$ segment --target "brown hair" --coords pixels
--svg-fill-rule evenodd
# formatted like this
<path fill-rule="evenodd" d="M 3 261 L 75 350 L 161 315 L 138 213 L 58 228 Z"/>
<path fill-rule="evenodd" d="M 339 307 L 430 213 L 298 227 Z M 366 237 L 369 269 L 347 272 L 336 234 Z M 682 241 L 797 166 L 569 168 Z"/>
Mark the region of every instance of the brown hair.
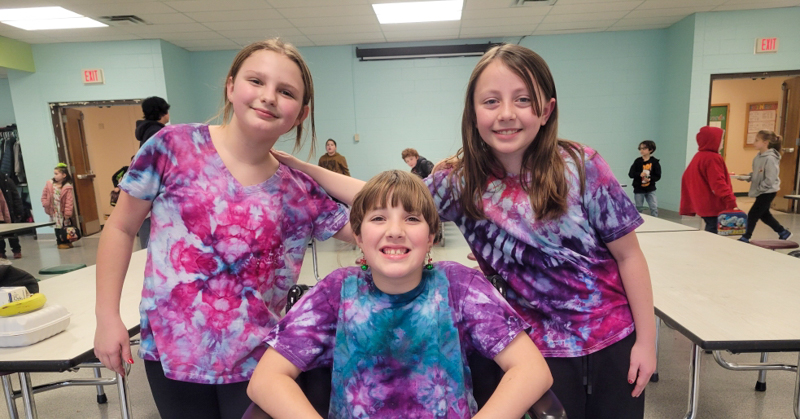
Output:
<path fill-rule="evenodd" d="M 243 48 L 235 57 L 226 77 L 223 90 L 222 125 L 227 125 L 231 120 L 233 113 L 233 108 L 227 96 L 227 82 L 235 79 L 244 61 L 257 51 L 270 51 L 282 54 L 298 65 L 303 81 L 303 88 L 302 107 L 309 106 L 310 110 L 309 114 L 311 122 L 311 133 L 312 137 L 310 155 L 314 154 L 316 138 L 314 114 L 314 89 L 311 73 L 300 53 L 292 44 L 286 43 L 279 38 L 274 38 L 255 42 Z M 296 126 L 295 151 L 302 146 L 303 123 Z"/>
<path fill-rule="evenodd" d="M 54 168 L 54 170 L 56 170 L 65 175 L 65 177 L 62 181 L 61 184 L 63 185 L 68 183 L 72 183 L 72 177 L 69 171 L 68 166 L 64 163 L 58 163 Z M 53 183 L 57 183 L 54 177 L 53 179 Z"/>
<path fill-rule="evenodd" d="M 478 131 L 474 97 L 478 79 L 489 64 L 498 60 L 521 79 L 525 84 L 532 97 L 532 111 L 541 116 L 543 112 L 542 104 L 556 98 L 556 90 L 552 75 L 546 63 L 539 55 L 527 48 L 512 44 L 503 44 L 492 48 L 485 53 L 473 71 L 468 83 L 464 109 L 462 117 L 462 148 L 458 151 L 451 176 L 455 184 L 462 184 L 461 203 L 467 216 L 476 220 L 485 218 L 481 203 L 489 175 L 502 179 L 506 177 L 506 170 L 481 137 Z M 583 149 L 579 144 L 557 138 L 558 114 L 558 102 L 556 101 L 547 123 L 541 127 L 535 139 L 524 152 L 520 175 L 523 190 L 527 192 L 533 210 L 537 219 L 554 219 L 566 213 L 569 184 L 565 171 L 567 165 L 560 153 L 563 149 L 576 163 L 582 192 L 585 179 Z M 455 182 L 456 176 L 463 176 L 463 182 Z"/>
<path fill-rule="evenodd" d="M 780 155 L 782 143 L 782 138 L 774 132 L 769 130 L 762 130 L 757 133 L 757 137 L 759 137 L 768 143 L 768 149 L 773 149 L 777 151 Z"/>
<path fill-rule="evenodd" d="M 401 204 L 406 212 L 421 215 L 429 227 L 429 234 L 434 235 L 438 233 L 439 225 L 439 218 L 436 206 L 429 190 L 420 178 L 408 172 L 396 170 L 391 170 L 380 173 L 368 181 L 355 197 L 350 213 L 350 224 L 355 235 L 361 235 L 361 227 L 365 214 L 374 209 L 392 207 Z M 387 202 L 390 196 L 392 201 Z"/>
<path fill-rule="evenodd" d="M 418 159 L 419 155 L 418 153 L 415 149 L 411 148 L 408 148 L 404 150 L 403 150 L 401 155 L 404 160 L 408 157 L 417 157 Z"/>

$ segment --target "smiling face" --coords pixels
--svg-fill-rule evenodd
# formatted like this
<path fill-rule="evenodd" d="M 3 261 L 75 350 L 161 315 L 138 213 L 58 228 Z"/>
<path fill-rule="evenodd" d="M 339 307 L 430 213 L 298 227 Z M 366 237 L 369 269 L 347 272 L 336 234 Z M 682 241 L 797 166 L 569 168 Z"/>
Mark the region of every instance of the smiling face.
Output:
<path fill-rule="evenodd" d="M 241 67 L 235 77 L 228 79 L 226 87 L 227 97 L 233 108 L 233 116 L 231 123 L 249 135 L 257 137 L 266 137 L 273 141 L 301 123 L 309 113 L 309 107 L 302 105 L 303 92 L 303 81 L 299 66 L 283 54 L 267 50 L 260 50 L 253 53 L 243 61 Z"/>
<path fill-rule="evenodd" d="M 335 143 L 333 141 L 329 140 L 326 143 L 326 152 L 329 156 L 333 156 L 336 152 L 337 147 Z"/>
<path fill-rule="evenodd" d="M 423 266 L 426 262 L 425 258 L 433 244 L 434 236 L 431 232 L 428 224 L 422 215 L 407 212 L 401 204 L 384 208 L 376 208 L 366 212 L 360 227 L 360 234 L 356 235 L 356 242 L 362 250 L 372 272 L 374 284 L 385 293 L 397 294 L 409 291 L 420 283 Z M 391 196 L 386 201 L 391 203 Z"/>
<path fill-rule="evenodd" d="M 491 149 L 496 158 L 502 163 L 506 171 L 513 173 L 519 173 L 525 151 L 535 139 L 541 127 L 546 124 L 555 103 L 554 98 L 540 105 L 541 115 L 537 115 L 533 107 L 533 97 L 526 86 L 524 81 L 498 59 L 487 65 L 479 77 L 475 86 L 474 101 L 477 129 L 482 139 Z"/>

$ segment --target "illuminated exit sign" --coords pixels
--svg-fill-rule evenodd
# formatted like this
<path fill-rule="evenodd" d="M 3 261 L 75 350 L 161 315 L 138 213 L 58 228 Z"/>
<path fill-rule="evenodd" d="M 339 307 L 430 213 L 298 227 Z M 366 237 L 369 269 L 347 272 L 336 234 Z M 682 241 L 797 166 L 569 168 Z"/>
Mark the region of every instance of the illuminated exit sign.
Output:
<path fill-rule="evenodd" d="M 83 84 L 104 84 L 103 69 L 88 69 L 83 71 Z"/>
<path fill-rule="evenodd" d="M 755 53 L 764 53 L 777 52 L 778 48 L 778 38 L 756 38 Z"/>

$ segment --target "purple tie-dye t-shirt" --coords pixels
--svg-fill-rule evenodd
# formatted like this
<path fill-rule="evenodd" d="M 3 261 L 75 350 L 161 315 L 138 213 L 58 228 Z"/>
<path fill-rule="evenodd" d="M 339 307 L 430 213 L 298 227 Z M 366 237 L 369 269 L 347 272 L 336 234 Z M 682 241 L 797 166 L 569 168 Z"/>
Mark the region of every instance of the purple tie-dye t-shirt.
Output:
<path fill-rule="evenodd" d="M 530 335 L 545 357 L 578 357 L 598 351 L 628 336 L 634 329 L 632 315 L 616 262 L 605 243 L 612 242 L 633 231 L 644 222 L 603 158 L 592 149 L 585 147 L 585 187 L 582 197 L 575 162 L 562 152 L 567 163 L 570 188 L 567 213 L 556 220 L 543 221 L 535 219 L 527 193 L 522 188 L 518 176 L 509 175 L 504 179 L 491 178 L 482 199 L 486 220 L 473 220 L 467 217 L 461 208 L 458 189 L 451 184 L 450 170 L 439 171 L 426 179 L 442 218 L 458 224 L 485 274 L 497 273 L 507 280 L 510 288 L 507 296 L 511 304 L 533 328 Z"/>
<path fill-rule="evenodd" d="M 308 241 L 313 237 L 321 241 L 329 238 L 348 222 L 348 211 L 330 199 L 309 176 L 281 165 L 273 176 L 261 184 L 242 186 L 227 169 L 213 145 L 207 124 L 170 125 L 146 142 L 137 154 L 119 188 L 136 198 L 152 201 L 150 238 L 140 312 L 142 340 L 139 353 L 144 360 L 161 360 L 166 378 L 201 383 L 228 383 L 246 381 L 266 348 L 262 341 L 278 320 L 280 311 L 284 308 L 288 290 L 297 280 Z"/>
<path fill-rule="evenodd" d="M 356 267 L 338 269 L 310 290 L 270 333 L 266 342 L 301 370 L 323 367 L 333 367 L 333 383 L 330 418 L 341 419 L 364 418 L 470 418 L 478 408 L 471 394 L 472 383 L 465 355 L 475 350 L 492 360 L 519 334 L 528 326 L 484 277 L 479 272 L 453 262 L 437 262 L 432 270 L 424 270 L 421 284 L 408 293 L 397 295 L 384 294 L 373 285 L 370 272 Z"/>

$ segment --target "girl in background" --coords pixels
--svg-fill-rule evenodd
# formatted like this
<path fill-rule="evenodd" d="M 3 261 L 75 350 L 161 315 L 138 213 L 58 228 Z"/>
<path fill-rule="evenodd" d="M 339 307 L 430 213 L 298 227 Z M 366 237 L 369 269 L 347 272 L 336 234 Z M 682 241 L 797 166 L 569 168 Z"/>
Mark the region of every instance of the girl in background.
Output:
<path fill-rule="evenodd" d="M 769 130 L 762 130 L 757 133 L 753 146 L 758 152 L 752 162 L 752 172 L 748 175 L 739 178 L 751 183 L 748 196 L 757 198 L 748 213 L 746 233 L 738 240 L 749 243 L 757 223 L 760 219 L 776 232 L 781 240 L 788 240 L 793 234 L 781 225 L 770 212 L 770 206 L 780 188 L 780 162 L 781 156 L 780 151 L 782 142 L 780 136 Z"/>
<path fill-rule="evenodd" d="M 509 284 L 508 302 L 532 327 L 529 335 L 544 356 L 555 380 L 552 389 L 561 401 L 570 419 L 599 418 L 642 418 L 644 414 L 644 389 L 656 367 L 653 297 L 648 267 L 633 230 L 644 222 L 603 158 L 589 147 L 557 138 L 558 115 L 555 85 L 548 66 L 540 56 L 525 47 L 507 44 L 491 48 L 478 63 L 469 81 L 462 121 L 462 149 L 447 165 L 426 179 L 441 218 L 455 222 L 463 233 L 485 275 L 501 275 Z M 364 181 L 339 176 L 303 163 L 285 153 L 273 152 L 286 162 L 312 175 L 327 192 L 349 204 Z"/>
<path fill-rule="evenodd" d="M 251 44 L 237 54 L 225 80 L 223 118 L 222 125 L 191 124 L 167 126 L 143 144 L 119 186 L 121 191 L 117 206 L 105 226 L 98 248 L 95 353 L 106 367 L 124 374 L 123 362 L 132 364 L 128 332 L 119 315 L 119 300 L 136 233 L 149 210 L 152 224 L 141 306 L 141 345 L 139 350 L 160 416 L 166 419 L 188 418 L 239 419 L 250 403 L 246 393 L 247 382 L 267 346 L 262 342 L 284 308 L 289 287 L 296 283 L 309 239 L 324 240 L 336 234 L 351 238 L 346 208 L 335 203 L 310 177 L 280 164 L 269 152 L 280 136 L 295 129 L 297 148 L 301 145 L 303 122 L 311 113 L 312 141 L 314 136 L 313 87 L 310 71 L 295 47 L 275 39 Z"/>
<path fill-rule="evenodd" d="M 74 199 L 72 179 L 66 164 L 60 162 L 54 169 L 54 177 L 50 180 L 48 180 L 42 194 L 41 200 L 45 213 L 51 217 L 51 221 L 55 222 L 55 232 L 58 249 L 68 249 L 74 247 L 67 238 L 66 227 L 71 224 L 70 218 L 72 217 L 74 205 Z"/>

